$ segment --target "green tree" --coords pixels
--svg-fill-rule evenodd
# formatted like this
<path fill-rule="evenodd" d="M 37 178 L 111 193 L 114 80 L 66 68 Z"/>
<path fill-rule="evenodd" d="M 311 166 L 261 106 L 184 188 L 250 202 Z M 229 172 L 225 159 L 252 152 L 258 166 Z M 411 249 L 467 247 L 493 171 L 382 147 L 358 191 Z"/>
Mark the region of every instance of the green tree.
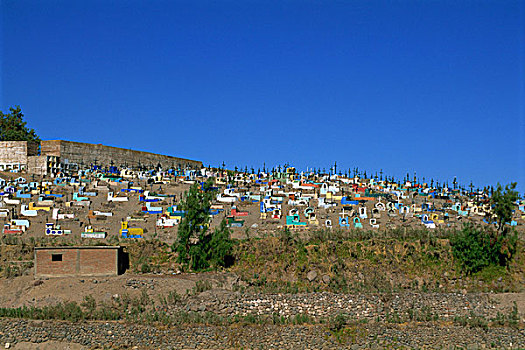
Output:
<path fill-rule="evenodd" d="M 14 108 L 12 107 L 9 108 L 10 112 L 11 113 L 5 114 L 0 110 L 0 141 L 40 141 L 40 138 L 38 137 L 33 129 L 28 129 L 26 125 L 27 123 L 22 120 L 24 116 L 19 105 Z"/>
<path fill-rule="evenodd" d="M 210 267 L 227 266 L 231 255 L 231 251 L 233 244 L 230 238 L 230 232 L 224 220 L 219 227 L 212 232 L 208 232 L 210 220 L 209 214 L 212 199 L 216 196 L 216 191 L 212 189 L 213 180 L 209 178 L 200 190 L 198 184 L 193 184 L 187 192 L 186 192 L 180 207 L 185 213 L 178 229 L 178 239 L 174 249 L 179 253 L 178 258 L 179 262 L 193 270 L 201 270 Z"/>
<path fill-rule="evenodd" d="M 497 223 L 498 231 L 505 235 L 509 232 L 509 228 L 504 225 L 512 220 L 512 212 L 514 207 L 514 203 L 518 200 L 519 196 L 518 192 L 515 190 L 517 183 L 515 182 L 508 185 L 506 185 L 504 189 L 498 182 L 497 189 L 493 192 L 491 199 L 491 203 L 494 207 L 493 206 L 493 211 L 497 218 Z"/>
<path fill-rule="evenodd" d="M 233 247 L 233 242 L 230 237 L 231 232 L 227 225 L 226 221 L 227 220 L 223 219 L 218 227 L 214 230 L 213 234 L 207 236 L 208 240 L 206 250 L 208 261 L 212 267 L 228 267 L 233 261 L 232 251 Z"/>
<path fill-rule="evenodd" d="M 208 180 L 203 187 L 203 191 L 200 190 L 197 183 L 193 184 L 186 193 L 180 205 L 180 209 L 185 212 L 184 216 L 178 228 L 178 240 L 176 250 L 179 254 L 178 261 L 194 269 L 200 265 L 202 252 L 200 250 L 200 245 L 195 244 L 204 238 L 209 224 L 209 212 L 213 195 L 213 191 L 206 191 L 211 187 Z"/>

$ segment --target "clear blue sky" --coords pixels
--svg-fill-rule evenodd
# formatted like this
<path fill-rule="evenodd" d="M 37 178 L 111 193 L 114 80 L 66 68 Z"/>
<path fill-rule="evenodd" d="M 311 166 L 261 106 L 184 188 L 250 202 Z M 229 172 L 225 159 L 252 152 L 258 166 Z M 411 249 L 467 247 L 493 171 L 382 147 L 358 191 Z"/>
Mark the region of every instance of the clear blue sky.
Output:
<path fill-rule="evenodd" d="M 29 124 L 44 139 L 63 139 L 124 147 L 202 160 L 206 164 L 262 168 L 288 162 L 300 167 L 330 167 L 336 160 L 340 169 L 358 167 L 371 173 L 380 170 L 402 178 L 407 173 L 449 181 L 455 176 L 464 183 L 480 186 L 518 181 L 522 192 L 525 188 L 524 44 L 525 30 L 524 1 L 201 1 L 1 1 L 1 110 L 20 104 Z"/>

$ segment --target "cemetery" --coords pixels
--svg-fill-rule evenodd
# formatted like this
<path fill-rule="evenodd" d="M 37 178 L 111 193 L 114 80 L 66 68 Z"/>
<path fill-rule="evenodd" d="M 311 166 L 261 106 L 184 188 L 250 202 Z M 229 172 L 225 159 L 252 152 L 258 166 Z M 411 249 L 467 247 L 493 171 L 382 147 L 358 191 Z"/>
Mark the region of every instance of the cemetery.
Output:
<path fill-rule="evenodd" d="M 242 237 L 247 229 L 251 235 L 260 237 L 287 227 L 295 231 L 328 230 L 383 230 L 417 228 L 436 230 L 462 227 L 466 223 L 494 226 L 496 221 L 490 202 L 490 194 L 485 191 L 445 186 L 437 186 L 406 177 L 402 182 L 376 176 L 367 178 L 361 174 L 347 175 L 314 171 L 298 172 L 293 166 L 255 172 L 232 171 L 218 168 L 145 168 L 103 166 L 99 163 L 44 176 L 15 171 L 2 173 L 2 199 L 0 203 L 5 233 L 20 233 L 28 237 L 38 237 L 44 235 L 80 237 L 103 237 L 93 232 L 92 225 L 100 226 L 106 240 L 112 237 L 157 238 L 170 244 L 174 243 L 178 226 L 186 213 L 176 207 L 192 184 L 197 183 L 203 192 L 205 182 L 211 181 L 213 186 L 206 190 L 214 193 L 209 211 L 210 228 L 217 227 L 223 219 L 231 229 L 233 238 Z M 512 211 L 512 219 L 504 224 L 521 229 L 525 216 L 523 202 L 516 202 Z M 133 217 L 140 218 L 139 227 L 128 227 Z M 23 220 L 27 225 L 17 225 L 15 220 Z"/>
<path fill-rule="evenodd" d="M 525 0 L 435 1 L 29 1 L 1 0 L 0 103 L 0 349 L 19 350 L 303 350 L 431 350 L 525 350 Z"/>
<path fill-rule="evenodd" d="M 312 325 L 328 323 L 333 315 L 325 309 L 328 305 L 339 313 L 351 314 L 360 322 L 391 322 L 385 309 L 390 302 L 361 303 L 364 312 L 329 301 L 337 296 L 398 293 L 395 296 L 416 304 L 418 297 L 409 293 L 422 293 L 434 303 L 437 296 L 464 291 L 469 295 L 494 288 L 500 291 L 511 291 L 519 297 L 525 282 L 519 272 L 524 267 L 521 242 L 509 266 L 509 272 L 486 282 L 480 277 L 472 277 L 459 268 L 450 247 L 454 239 L 453 232 L 460 234 L 465 227 L 476 227 L 484 230 L 517 232 L 522 241 L 525 210 L 523 199 L 514 200 L 508 222 L 501 223 L 496 213 L 491 191 L 423 181 L 415 177 L 397 180 L 381 175 L 368 176 L 355 170 L 344 173 L 315 170 L 299 171 L 291 166 L 245 171 L 200 166 L 117 166 L 115 160 L 108 164 L 101 163 L 54 165 L 54 172 L 32 173 L 27 166 L 12 167 L 0 173 L 0 219 L 4 225 L 1 233 L 3 257 L 0 266 L 6 277 L 15 274 L 15 280 L 47 284 L 62 301 L 72 300 L 69 292 L 74 288 L 77 298 L 87 296 L 83 285 L 61 289 L 62 281 L 77 284 L 85 278 L 104 278 L 106 286 L 97 286 L 96 293 L 99 297 L 110 290 L 118 296 L 129 289 L 127 282 L 152 277 L 159 278 L 155 293 L 168 296 L 173 282 L 183 296 L 183 302 L 170 307 L 155 303 L 150 307 L 165 308 L 167 318 L 188 309 L 197 314 L 212 312 L 218 317 L 229 317 L 217 299 L 206 300 L 206 309 L 198 305 L 204 294 L 187 294 L 206 279 L 229 296 L 235 317 L 257 317 L 266 322 L 273 316 L 266 311 L 265 301 L 254 304 L 249 295 L 264 295 L 282 316 L 291 319 L 306 311 Z M 181 261 L 180 240 L 188 226 L 186 220 L 196 214 L 186 210 L 190 192 L 207 202 L 202 222 L 195 229 L 198 233 L 188 239 L 191 247 L 207 236 L 218 246 L 231 240 L 236 262 L 214 265 L 215 272 L 196 273 L 202 268 Z M 465 301 L 456 301 L 461 306 L 447 314 L 441 308 L 434 311 L 447 321 L 455 317 L 464 317 L 471 304 Z M 296 310 L 283 309 L 279 298 L 285 298 L 287 305 L 295 305 L 296 295 L 305 295 Z M 7 247 L 27 250 L 21 263 L 17 263 Z M 406 305 L 398 310 L 408 322 L 411 308 Z M 4 305 L 14 305 L 8 292 L 0 301 Z M 51 305 L 40 294 L 35 305 Z M 437 275 L 432 275 L 441 263 L 446 265 Z M 226 288 L 223 283 L 231 278 L 235 282 Z M 487 306 L 482 306 L 488 316 L 494 314 Z M 17 156 L 16 162 L 24 164 L 23 156 Z M 14 238 L 24 243 L 13 247 Z M 482 296 L 473 303 L 482 303 Z M 20 291 L 26 301 L 29 296 Z"/>

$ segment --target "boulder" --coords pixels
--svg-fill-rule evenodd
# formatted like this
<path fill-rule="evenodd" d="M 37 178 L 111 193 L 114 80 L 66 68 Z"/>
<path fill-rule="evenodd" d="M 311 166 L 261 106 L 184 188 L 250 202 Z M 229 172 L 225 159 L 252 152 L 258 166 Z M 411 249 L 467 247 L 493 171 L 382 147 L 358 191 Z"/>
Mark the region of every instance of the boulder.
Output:
<path fill-rule="evenodd" d="M 307 273 L 307 279 L 311 282 L 316 279 L 317 275 L 317 272 L 313 270 L 312 270 Z"/>

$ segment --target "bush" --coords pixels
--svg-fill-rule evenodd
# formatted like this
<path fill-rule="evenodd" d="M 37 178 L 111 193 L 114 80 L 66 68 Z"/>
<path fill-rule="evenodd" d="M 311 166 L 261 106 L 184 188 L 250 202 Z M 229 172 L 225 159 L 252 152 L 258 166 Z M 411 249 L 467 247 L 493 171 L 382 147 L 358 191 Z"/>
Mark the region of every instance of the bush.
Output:
<path fill-rule="evenodd" d="M 151 271 L 151 267 L 148 263 L 144 262 L 141 266 L 141 272 L 144 273 L 150 273 Z"/>
<path fill-rule="evenodd" d="M 97 305 L 96 306 L 96 301 L 92 295 L 87 295 L 84 297 L 84 301 L 81 304 L 81 306 L 85 308 L 87 311 L 88 315 L 92 316 L 94 313 L 96 309 Z"/>
<path fill-rule="evenodd" d="M 181 296 L 176 292 L 178 291 L 174 290 L 168 293 L 167 301 L 171 304 L 174 305 L 180 302 L 181 300 Z"/>
<path fill-rule="evenodd" d="M 188 292 L 189 295 L 197 295 L 205 291 L 210 290 L 212 289 L 212 285 L 210 281 L 196 281 L 196 283 L 194 287 L 192 288 L 191 292 Z"/>
<path fill-rule="evenodd" d="M 334 318 L 330 319 L 329 328 L 333 331 L 340 331 L 347 323 L 348 318 L 346 314 L 337 314 Z"/>
<path fill-rule="evenodd" d="M 483 231 L 481 227 L 475 226 L 471 224 L 466 224 L 460 232 L 450 240 L 454 257 L 458 262 L 463 270 L 468 274 L 476 273 L 489 266 L 507 266 L 516 251 L 517 241 L 517 236 L 516 232 L 505 236 L 498 234 L 490 229 Z"/>
<path fill-rule="evenodd" d="M 454 319 L 454 323 L 458 324 L 464 327 L 468 326 L 472 328 L 481 328 L 485 330 L 489 329 L 488 328 L 488 322 L 485 318 L 484 316 L 475 314 L 472 310 L 469 315 L 459 316 L 455 316 Z"/>
<path fill-rule="evenodd" d="M 205 247 L 207 255 L 207 259 L 210 265 L 216 267 L 228 267 L 232 265 L 234 260 L 232 252 L 233 250 L 233 242 L 230 237 L 231 232 L 227 226 L 226 220 L 222 219 L 220 226 L 214 230 L 214 232 L 209 235 L 208 234 L 209 240 Z"/>
<path fill-rule="evenodd" d="M 496 325 L 503 326 L 518 327 L 519 325 L 519 320 L 520 318 L 518 310 L 516 301 L 515 300 L 511 311 L 507 314 L 500 313 L 499 310 L 495 318 L 492 319 L 492 323 L 493 321 Z"/>

